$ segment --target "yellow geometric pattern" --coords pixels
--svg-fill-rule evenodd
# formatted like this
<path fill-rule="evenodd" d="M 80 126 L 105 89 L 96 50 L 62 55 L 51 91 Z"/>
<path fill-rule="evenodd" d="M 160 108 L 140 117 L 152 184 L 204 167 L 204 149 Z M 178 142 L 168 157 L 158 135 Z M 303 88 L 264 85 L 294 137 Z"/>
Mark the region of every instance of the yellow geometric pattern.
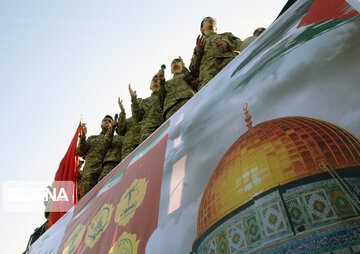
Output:
<path fill-rule="evenodd" d="M 256 196 L 272 188 L 306 177 L 324 172 L 319 166 L 320 162 L 328 163 L 335 169 L 360 166 L 360 141 L 353 135 L 347 131 L 331 123 L 307 117 L 285 117 L 264 122 L 252 127 L 235 142 L 226 153 L 218 164 L 211 177 L 205 190 L 199 209 L 197 227 L 198 236 L 203 234 L 212 225 L 229 213 L 252 199 Z"/>

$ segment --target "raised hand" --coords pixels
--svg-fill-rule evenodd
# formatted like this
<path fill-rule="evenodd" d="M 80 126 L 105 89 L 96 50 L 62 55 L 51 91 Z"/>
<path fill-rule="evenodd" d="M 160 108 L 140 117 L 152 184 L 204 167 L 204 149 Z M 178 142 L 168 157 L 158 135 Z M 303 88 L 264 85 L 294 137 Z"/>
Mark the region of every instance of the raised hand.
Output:
<path fill-rule="evenodd" d="M 133 91 L 131 87 L 131 84 L 129 84 L 129 92 L 132 97 L 137 97 L 136 91 Z"/>
<path fill-rule="evenodd" d="M 119 96 L 118 101 L 118 102 L 121 112 L 125 112 L 125 110 L 122 103 L 122 99 L 121 101 Z"/>
<path fill-rule="evenodd" d="M 164 80 L 164 72 L 161 68 L 156 75 L 157 75 L 160 80 Z"/>
<path fill-rule="evenodd" d="M 185 65 L 182 58 L 181 57 L 180 55 L 179 58 L 183 68 L 185 68 Z"/>
<path fill-rule="evenodd" d="M 81 126 L 81 136 L 85 137 L 87 133 L 87 128 L 85 123 L 82 123 Z"/>
<path fill-rule="evenodd" d="M 196 43 L 196 48 L 198 52 L 202 54 L 204 51 L 205 46 L 206 42 L 205 40 L 205 36 L 201 35 L 200 34 L 197 38 Z"/>

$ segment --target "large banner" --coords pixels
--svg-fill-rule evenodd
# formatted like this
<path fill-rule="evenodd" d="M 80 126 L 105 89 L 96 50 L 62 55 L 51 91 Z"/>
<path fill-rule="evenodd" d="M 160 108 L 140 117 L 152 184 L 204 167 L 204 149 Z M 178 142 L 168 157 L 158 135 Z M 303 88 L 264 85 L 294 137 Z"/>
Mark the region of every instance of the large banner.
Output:
<path fill-rule="evenodd" d="M 321 178 L 310 178 L 331 169 L 354 171 L 360 164 L 360 25 L 359 10 L 344 0 L 303 0 L 296 3 L 268 29 L 242 52 L 187 103 L 86 195 L 59 221 L 31 246 L 30 253 L 147 253 L 151 254 L 168 253 L 236 253 L 248 251 L 285 236 L 295 236 L 299 232 L 345 219 L 357 215 L 356 198 L 348 202 L 342 188 L 338 193 L 335 187 L 329 191 L 329 200 L 319 188 L 315 195 L 301 194 L 296 200 L 290 198 L 301 189 L 288 184 L 301 181 L 301 188 L 308 188 L 306 193 L 310 193 L 310 182 L 318 182 L 317 187 L 322 186 Z M 271 201 L 267 195 L 275 189 L 280 193 L 280 203 L 273 203 L 271 208 L 255 208 Z M 228 220 L 237 214 L 246 219 L 236 226 L 239 234 Z M 253 217 L 246 215 L 249 207 L 255 211 Z M 337 200 L 346 208 L 335 208 Z M 332 179 L 328 180 L 324 187 L 332 185 Z M 299 217 L 299 212 L 304 212 L 304 220 Z M 277 217 L 283 211 L 283 217 Z"/>

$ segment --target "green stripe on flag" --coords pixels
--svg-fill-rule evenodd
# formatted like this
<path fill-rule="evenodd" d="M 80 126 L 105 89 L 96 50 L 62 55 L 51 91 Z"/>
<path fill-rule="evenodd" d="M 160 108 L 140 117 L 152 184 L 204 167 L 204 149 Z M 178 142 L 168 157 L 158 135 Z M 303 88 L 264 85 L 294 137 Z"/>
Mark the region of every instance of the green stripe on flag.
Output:
<path fill-rule="evenodd" d="M 141 154 L 142 153 L 146 150 L 148 150 L 154 143 L 158 141 L 157 139 L 161 136 L 162 136 L 164 132 L 168 129 L 170 125 L 168 123 L 154 138 L 140 149 L 135 153 L 134 158 Z"/>

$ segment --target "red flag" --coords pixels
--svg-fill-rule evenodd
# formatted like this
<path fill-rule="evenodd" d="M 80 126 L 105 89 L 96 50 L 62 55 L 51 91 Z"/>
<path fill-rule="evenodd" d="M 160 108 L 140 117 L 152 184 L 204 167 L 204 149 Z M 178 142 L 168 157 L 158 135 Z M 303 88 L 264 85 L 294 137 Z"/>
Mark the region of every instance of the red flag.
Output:
<path fill-rule="evenodd" d="M 78 159 L 79 157 L 76 152 L 77 145 L 79 136 L 81 132 L 81 121 L 78 127 L 68 149 L 60 164 L 55 176 L 54 189 L 60 190 L 62 186 L 66 191 L 69 187 L 69 185 L 65 186 L 62 181 L 67 181 L 72 182 L 71 187 L 73 190 L 71 191 L 72 195 L 69 200 L 72 201 L 71 206 L 76 204 L 77 200 L 76 196 L 77 180 L 77 173 Z M 64 204 L 61 204 L 61 202 L 55 202 L 53 201 L 51 205 L 51 210 L 49 216 L 49 220 L 48 227 L 50 227 L 59 219 L 67 212 L 65 211 L 59 211 L 59 203 L 64 209 Z M 66 206 L 69 207 L 69 202 L 67 202 Z"/>

